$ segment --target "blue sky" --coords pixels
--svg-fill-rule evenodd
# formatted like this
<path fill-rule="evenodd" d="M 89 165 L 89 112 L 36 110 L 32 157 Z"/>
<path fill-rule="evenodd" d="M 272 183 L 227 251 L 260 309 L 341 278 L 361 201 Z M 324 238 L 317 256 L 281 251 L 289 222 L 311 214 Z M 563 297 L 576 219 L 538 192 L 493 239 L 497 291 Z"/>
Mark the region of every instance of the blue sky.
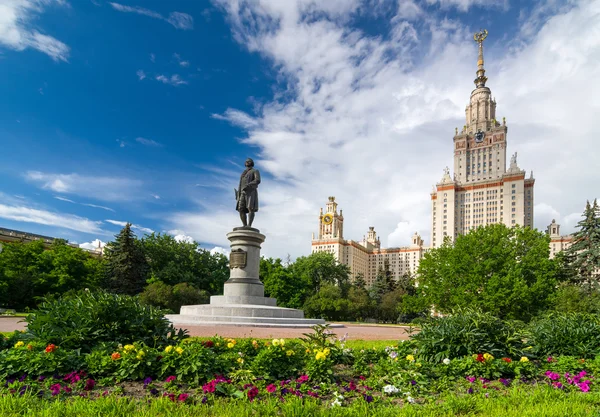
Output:
<path fill-rule="evenodd" d="M 594 116 L 600 108 L 598 83 L 590 82 L 600 74 L 600 2 L 529 2 L 469 0 L 379 1 L 204 1 L 0 0 L 0 227 L 62 237 L 79 243 L 110 240 L 125 221 L 132 222 L 140 234 L 151 230 L 196 239 L 206 248 L 227 247 L 226 233 L 239 223 L 232 194 L 246 157 L 252 156 L 263 176 L 256 226 L 267 234 L 266 255 L 298 257 L 310 253 L 310 235 L 318 229 L 318 211 L 333 194 L 344 211 L 346 238 L 360 240 L 368 226 L 375 226 L 385 246 L 405 245 L 416 230 L 429 242 L 429 191 L 441 177 L 443 167 L 452 164 L 453 127 L 461 126 L 475 74 L 477 49 L 471 34 L 483 26 L 489 30 L 485 53 L 488 83 L 509 126 L 509 153 L 518 152 L 520 166 L 536 175 L 536 226 L 543 229 L 553 217 L 571 232 L 587 200 L 597 197 L 598 129 Z"/>

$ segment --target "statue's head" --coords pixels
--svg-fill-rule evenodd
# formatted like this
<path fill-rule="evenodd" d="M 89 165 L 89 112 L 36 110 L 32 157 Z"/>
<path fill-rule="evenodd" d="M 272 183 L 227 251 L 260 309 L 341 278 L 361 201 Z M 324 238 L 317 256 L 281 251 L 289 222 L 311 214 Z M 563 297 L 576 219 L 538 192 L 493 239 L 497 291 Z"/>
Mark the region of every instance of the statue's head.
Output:
<path fill-rule="evenodd" d="M 246 159 L 245 164 L 246 167 L 254 167 L 254 162 L 251 158 L 247 158 L 249 159 Z"/>

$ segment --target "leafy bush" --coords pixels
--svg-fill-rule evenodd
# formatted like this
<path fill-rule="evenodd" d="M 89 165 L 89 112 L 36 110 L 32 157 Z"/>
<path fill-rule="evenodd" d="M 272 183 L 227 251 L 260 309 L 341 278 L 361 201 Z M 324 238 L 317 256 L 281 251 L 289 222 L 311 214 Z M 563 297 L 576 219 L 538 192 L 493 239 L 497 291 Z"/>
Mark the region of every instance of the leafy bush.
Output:
<path fill-rule="evenodd" d="M 531 323 L 530 328 L 531 338 L 530 343 L 533 347 L 533 352 L 540 357 L 555 355 L 570 355 L 582 358 L 591 358 L 600 354 L 600 315 L 583 313 L 550 313 L 545 316 Z"/>
<path fill-rule="evenodd" d="M 80 369 L 84 362 L 84 358 L 80 355 L 79 351 L 64 349 L 51 345 L 47 345 L 36 342 L 28 343 L 18 342 L 15 346 L 10 349 L 0 351 L 0 379 L 23 374 L 36 375 L 45 375 L 62 374 L 70 371 L 74 369 Z"/>
<path fill-rule="evenodd" d="M 180 283 L 174 286 L 166 284 L 160 281 L 156 281 L 148 285 L 140 295 L 140 299 L 145 303 L 156 307 L 168 309 L 178 314 L 182 305 L 186 305 L 203 304 L 208 302 L 210 295 L 207 291 L 198 289 L 188 283 Z"/>
<path fill-rule="evenodd" d="M 523 355 L 523 332 L 518 322 L 504 321 L 497 318 L 488 313 L 483 313 L 472 310 L 463 310 L 442 318 L 435 318 L 422 324 L 421 330 L 418 334 L 411 336 L 419 345 L 419 354 L 428 360 L 440 361 L 446 358 L 456 358 L 479 353 L 489 353 L 496 357 L 519 357 Z"/>
<path fill-rule="evenodd" d="M 286 342 L 282 339 L 274 339 L 268 346 L 260 351 L 251 364 L 250 368 L 254 375 L 268 380 L 285 379 L 293 378 L 298 376 L 303 366 L 303 355 L 300 347 L 297 342 L 291 341 Z"/>
<path fill-rule="evenodd" d="M 164 316 L 163 311 L 141 303 L 137 298 L 103 292 L 84 291 L 59 298 L 49 297 L 42 302 L 37 310 L 27 316 L 28 333 L 36 339 L 44 343 L 53 343 L 64 348 L 79 349 L 85 352 L 91 351 L 94 346 L 107 342 L 127 344 L 135 340 L 149 346 L 159 346 L 176 343 L 187 336 L 185 331 L 176 331 L 173 326 Z"/>
<path fill-rule="evenodd" d="M 590 286 L 583 286 L 565 283 L 560 285 L 553 297 L 552 301 L 554 308 L 557 312 L 568 313 L 600 313 L 600 292 L 597 288 Z"/>

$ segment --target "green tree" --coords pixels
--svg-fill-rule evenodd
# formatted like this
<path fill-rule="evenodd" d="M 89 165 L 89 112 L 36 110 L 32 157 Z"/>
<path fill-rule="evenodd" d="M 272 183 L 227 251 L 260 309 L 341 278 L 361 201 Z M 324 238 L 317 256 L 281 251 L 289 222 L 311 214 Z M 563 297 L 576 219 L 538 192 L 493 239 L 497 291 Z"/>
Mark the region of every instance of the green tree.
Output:
<path fill-rule="evenodd" d="M 342 291 L 340 287 L 332 284 L 325 284 L 320 287 L 319 291 L 307 299 L 303 307 L 305 312 L 308 317 L 318 318 L 322 318 L 326 320 L 346 320 L 350 309 L 350 301 L 342 297 Z"/>
<path fill-rule="evenodd" d="M 0 305 L 7 306 L 20 310 L 29 307 L 34 307 L 41 297 L 49 295 L 59 295 L 71 290 L 77 290 L 85 288 L 96 289 L 101 281 L 103 266 L 102 260 L 94 257 L 82 249 L 68 245 L 65 240 L 57 240 L 48 249 L 41 240 L 27 243 L 18 242 L 5 244 L 3 250 L 0 254 Z"/>
<path fill-rule="evenodd" d="M 398 320 L 400 314 L 399 307 L 403 298 L 406 294 L 404 290 L 400 289 L 396 289 L 383 295 L 381 302 L 378 307 L 379 312 L 379 316 L 382 321 L 387 322 L 396 323 Z"/>
<path fill-rule="evenodd" d="M 259 276 L 264 285 L 266 296 L 276 298 L 279 306 L 291 308 L 302 308 L 306 300 L 312 293 L 311 283 L 307 279 L 303 280 L 293 276 L 291 267 L 286 267 L 279 258 L 275 259 L 271 258 L 266 259 L 262 258 L 260 262 L 260 267 Z"/>
<path fill-rule="evenodd" d="M 385 272 L 382 267 L 379 267 L 377 275 L 375 280 L 369 289 L 369 295 L 378 305 L 381 300 L 383 296 L 388 292 L 389 287 L 386 279 Z"/>
<path fill-rule="evenodd" d="M 573 235 L 573 244 L 567 249 L 566 254 L 572 267 L 577 275 L 577 278 L 580 282 L 589 284 L 593 282 L 592 277 L 600 272 L 600 210 L 596 198 L 591 206 L 588 200 L 580 222 L 578 222 L 578 230 Z"/>
<path fill-rule="evenodd" d="M 454 243 L 447 241 L 439 248 L 429 251 L 421 261 L 418 272 L 419 282 L 430 304 L 443 313 L 448 313 L 457 308 L 464 307 L 478 308 L 485 312 L 489 312 L 500 318 L 528 320 L 537 313 L 548 308 L 551 296 L 554 292 L 557 284 L 557 269 L 554 261 L 549 259 L 549 237 L 539 231 L 518 226 L 510 228 L 500 223 L 478 228 L 463 236 L 457 236 Z"/>
<path fill-rule="evenodd" d="M 136 237 L 131 229 L 131 224 L 128 222 L 118 235 L 115 236 L 115 241 L 108 243 L 104 250 L 104 255 L 106 262 L 106 284 L 109 290 L 116 293 L 121 293 L 131 295 L 136 295 L 143 291 L 149 276 L 149 267 L 144 254 L 142 245 Z"/>
<path fill-rule="evenodd" d="M 294 277 L 310 283 L 316 293 L 322 285 L 327 284 L 337 285 L 342 291 L 344 297 L 349 287 L 349 282 L 350 270 L 348 266 L 340 263 L 336 260 L 333 254 L 326 252 L 317 252 L 308 256 L 297 258 L 294 264 L 290 266 L 291 271 Z"/>
<path fill-rule="evenodd" d="M 352 282 L 353 287 L 358 288 L 366 289 L 367 287 L 367 285 L 364 278 L 364 274 L 360 272 L 358 273 L 357 273 Z"/>
<path fill-rule="evenodd" d="M 363 287 L 353 285 L 348 292 L 348 300 L 350 304 L 348 315 L 352 319 L 359 321 L 363 321 L 372 316 L 373 308 L 374 304 L 367 290 Z"/>
<path fill-rule="evenodd" d="M 389 259 L 386 257 L 384 260 L 384 266 L 383 271 L 387 288 L 387 292 L 393 292 L 396 288 L 396 282 L 394 278 L 391 270 L 390 267 Z"/>

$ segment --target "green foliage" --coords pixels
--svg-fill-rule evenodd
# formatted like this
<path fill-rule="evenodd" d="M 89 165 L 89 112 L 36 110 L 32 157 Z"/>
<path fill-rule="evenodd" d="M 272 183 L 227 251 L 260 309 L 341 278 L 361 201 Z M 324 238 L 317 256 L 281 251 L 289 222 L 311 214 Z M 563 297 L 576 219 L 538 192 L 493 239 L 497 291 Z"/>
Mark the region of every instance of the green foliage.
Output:
<path fill-rule="evenodd" d="M 115 236 L 115 241 L 108 243 L 104 249 L 104 257 L 106 261 L 106 286 L 113 292 L 131 295 L 136 295 L 143 291 L 146 281 L 149 277 L 149 267 L 145 257 L 142 245 L 131 229 L 131 224 L 128 222 L 118 235 Z"/>
<path fill-rule="evenodd" d="M 160 281 L 156 281 L 148 285 L 140 295 L 140 300 L 149 305 L 170 310 L 178 314 L 182 305 L 187 305 L 204 304 L 208 302 L 210 298 L 210 294 L 206 291 L 198 289 L 187 283 L 179 283 L 174 286 L 168 285 Z"/>
<path fill-rule="evenodd" d="M 138 299 L 128 296 L 97 292 L 83 291 L 59 298 L 50 297 L 40 304 L 37 310 L 27 317 L 28 328 L 27 332 L 33 337 L 45 343 L 53 343 L 64 348 L 80 349 L 86 352 L 91 351 L 94 346 L 107 342 L 120 343 L 129 343 L 136 341 L 152 346 L 172 344 L 185 337 L 185 333 L 180 330 L 176 332 L 172 325 L 164 316 L 163 311 L 141 303 Z"/>
<path fill-rule="evenodd" d="M 347 298 L 349 302 L 349 311 L 348 313 L 349 317 L 359 321 L 363 321 L 371 316 L 371 313 L 373 309 L 373 302 L 369 296 L 368 291 L 362 286 L 353 284 L 351 288 L 349 289 Z"/>
<path fill-rule="evenodd" d="M 227 258 L 221 254 L 212 254 L 208 251 L 199 249 L 197 242 L 178 241 L 171 235 L 153 233 L 142 238 L 140 242 L 150 269 L 150 282 L 160 281 L 168 285 L 175 286 L 181 283 L 188 283 L 197 288 L 213 293 L 217 293 L 223 290 L 222 284 L 229 278 L 229 270 L 227 266 Z"/>
<path fill-rule="evenodd" d="M 600 353 L 600 315 L 583 313 L 550 313 L 532 322 L 529 329 L 531 336 L 530 343 L 533 347 L 533 352 L 540 357 L 555 355 L 570 355 L 582 358 L 592 358 Z"/>
<path fill-rule="evenodd" d="M 313 291 L 311 287 L 311 282 L 294 277 L 291 269 L 283 265 L 281 259 L 261 258 L 259 275 L 264 285 L 265 293 L 266 296 L 276 298 L 279 306 L 291 308 L 302 308 L 303 304 Z"/>
<path fill-rule="evenodd" d="M 378 307 L 380 320 L 387 322 L 395 323 L 399 321 L 399 313 L 398 308 L 406 294 L 404 290 L 399 288 L 387 293 L 382 296 L 381 301 Z"/>
<path fill-rule="evenodd" d="M 553 307 L 555 311 L 563 313 L 591 313 L 596 314 L 600 313 L 600 290 L 596 286 L 584 285 L 576 285 L 568 283 L 563 283 L 558 288 L 552 300 Z"/>
<path fill-rule="evenodd" d="M 26 243 L 11 243 L 3 244 L 3 249 L 0 253 L 0 306 L 10 307 L 19 310 L 34 307 L 40 298 L 47 295 L 59 295 L 73 289 L 97 288 L 100 283 L 103 273 L 103 262 L 81 249 L 67 245 L 64 241 L 59 240 L 46 250 L 42 240 Z"/>
<path fill-rule="evenodd" d="M 600 206 L 599 208 L 596 198 L 591 206 L 588 200 L 582 218 L 578 223 L 578 230 L 572 235 L 573 239 L 572 245 L 567 249 L 566 254 L 571 266 L 577 274 L 578 282 L 591 283 L 595 274 L 598 274 L 600 270 Z"/>
<path fill-rule="evenodd" d="M 346 292 L 349 284 L 349 267 L 338 262 L 335 258 L 333 254 L 326 252 L 317 252 L 305 257 L 300 257 L 296 259 L 295 263 L 291 265 L 291 271 L 293 277 L 309 284 L 313 288 L 316 293 L 322 285 L 328 284 L 332 284 L 341 288 L 344 293 Z"/>
<path fill-rule="evenodd" d="M 301 346 L 297 342 L 291 341 L 286 341 L 281 346 L 281 340 L 275 339 L 277 343 L 269 343 L 267 347 L 260 350 L 252 362 L 250 368 L 254 375 L 269 380 L 296 378 L 302 370 L 303 366 L 303 355 Z"/>
<path fill-rule="evenodd" d="M 312 317 L 321 318 L 328 320 L 338 321 L 347 319 L 351 308 L 351 305 L 349 300 L 343 297 L 341 288 L 330 284 L 326 284 L 321 286 L 317 293 L 308 298 L 304 304 L 304 311 L 307 317 Z"/>
<path fill-rule="evenodd" d="M 439 248 L 429 251 L 419 265 L 419 282 L 430 304 L 444 314 L 456 308 L 472 307 L 477 308 L 501 318 L 527 320 L 549 307 L 551 297 L 557 285 L 557 270 L 555 262 L 549 259 L 549 237 L 538 231 L 529 228 L 515 227 L 510 228 L 500 223 L 477 228 L 466 235 L 457 236 L 454 242 L 447 241 Z"/>
<path fill-rule="evenodd" d="M 522 324 L 501 320 L 488 313 L 483 313 L 472 310 L 465 310 L 456 312 L 446 317 L 434 318 L 422 324 L 420 332 L 410 337 L 418 344 L 419 349 L 418 354 L 428 360 L 439 362 L 446 358 L 452 359 L 479 353 L 488 353 L 496 357 L 522 357 L 524 350 Z"/>

